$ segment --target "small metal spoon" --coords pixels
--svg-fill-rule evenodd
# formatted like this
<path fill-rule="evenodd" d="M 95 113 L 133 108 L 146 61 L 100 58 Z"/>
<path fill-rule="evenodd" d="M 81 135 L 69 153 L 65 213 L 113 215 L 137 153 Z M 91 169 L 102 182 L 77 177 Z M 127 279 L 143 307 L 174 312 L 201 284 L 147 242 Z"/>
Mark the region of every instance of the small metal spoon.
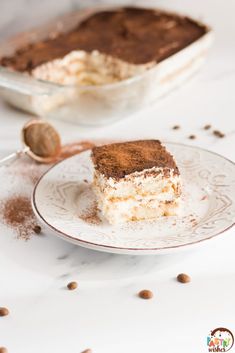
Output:
<path fill-rule="evenodd" d="M 26 154 L 32 158 L 32 159 L 41 163 L 51 163 L 56 160 L 61 150 L 61 140 L 59 135 L 55 128 L 47 122 L 42 120 L 31 120 L 23 127 L 21 136 L 24 147 L 20 150 L 0 160 L 0 165 L 2 165 L 21 156 L 22 155 Z"/>

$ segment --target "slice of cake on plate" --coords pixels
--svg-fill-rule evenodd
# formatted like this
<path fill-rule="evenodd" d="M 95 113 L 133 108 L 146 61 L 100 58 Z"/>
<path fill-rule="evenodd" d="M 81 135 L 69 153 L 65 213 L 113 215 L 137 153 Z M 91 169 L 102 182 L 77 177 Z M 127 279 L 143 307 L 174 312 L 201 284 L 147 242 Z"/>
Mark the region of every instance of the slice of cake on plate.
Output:
<path fill-rule="evenodd" d="M 162 216 L 168 216 L 177 214 L 181 192 L 181 180 L 179 170 L 174 159 L 159 140 L 140 140 L 121 143 L 115 143 L 98 147 L 94 147 L 92 151 L 92 158 L 95 168 L 93 185 L 94 191 L 97 197 L 98 206 L 105 218 L 112 224 L 122 223 L 128 221 L 133 221 L 153 219 Z"/>

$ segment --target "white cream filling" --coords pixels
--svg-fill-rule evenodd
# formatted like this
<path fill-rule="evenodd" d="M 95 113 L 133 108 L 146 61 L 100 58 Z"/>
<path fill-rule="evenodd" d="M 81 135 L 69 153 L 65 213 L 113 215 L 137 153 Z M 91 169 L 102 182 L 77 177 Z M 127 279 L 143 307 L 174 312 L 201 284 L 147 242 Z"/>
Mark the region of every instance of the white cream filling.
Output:
<path fill-rule="evenodd" d="M 103 175 L 98 172 L 95 172 L 94 179 L 94 185 L 98 187 L 100 191 L 104 196 L 104 197 L 109 199 L 114 198 L 124 198 L 131 197 L 142 198 L 146 196 L 150 198 L 155 197 L 161 201 L 172 201 L 174 198 L 177 191 L 180 187 L 180 175 L 175 175 L 173 170 L 170 170 L 170 174 L 169 177 L 165 177 L 163 173 L 164 173 L 162 168 L 153 167 L 153 168 L 139 172 L 136 172 L 126 176 L 118 180 L 111 178 L 107 178 Z"/>
<path fill-rule="evenodd" d="M 38 66 L 32 72 L 32 76 L 38 79 L 45 80 L 61 84 L 84 85 L 101 85 L 119 81 L 141 74 L 154 65 L 156 63 L 150 63 L 139 65 L 134 65 L 108 55 L 103 54 L 96 50 L 89 53 L 82 50 L 76 50 L 71 52 L 62 58 L 56 59 Z"/>
<path fill-rule="evenodd" d="M 169 204 L 168 203 L 160 202 L 157 200 L 144 203 L 139 202 L 135 200 L 130 200 L 123 202 L 124 201 L 117 202 L 101 203 L 100 207 L 103 214 L 111 224 L 115 224 L 122 223 L 128 221 L 134 221 L 141 220 L 154 219 L 163 216 L 169 216 L 176 215 L 179 210 L 179 201 L 177 198 L 173 203 Z"/>
<path fill-rule="evenodd" d="M 119 180 L 108 178 L 96 171 L 94 178 L 94 190 L 96 194 L 99 208 L 110 223 L 116 223 L 126 221 L 126 220 L 155 218 L 164 215 L 168 215 L 175 214 L 178 207 L 178 202 L 181 192 L 181 181 L 180 176 L 174 174 L 173 170 L 170 170 L 170 174 L 168 177 L 164 177 L 163 168 L 154 168 L 140 172 L 133 173 Z"/>

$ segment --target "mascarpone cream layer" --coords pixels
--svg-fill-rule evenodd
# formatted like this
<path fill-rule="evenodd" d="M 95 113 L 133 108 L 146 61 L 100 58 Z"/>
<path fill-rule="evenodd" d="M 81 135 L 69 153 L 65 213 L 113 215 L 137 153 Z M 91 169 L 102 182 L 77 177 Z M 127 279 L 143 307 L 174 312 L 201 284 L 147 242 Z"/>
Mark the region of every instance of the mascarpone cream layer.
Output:
<path fill-rule="evenodd" d="M 181 192 L 181 180 L 179 175 L 175 175 L 171 169 L 168 177 L 164 176 L 164 172 L 162 168 L 154 168 L 130 174 L 120 180 L 116 180 L 112 178 L 108 178 L 96 171 L 94 178 L 94 191 L 97 197 L 98 205 L 103 214 L 112 224 L 119 223 L 130 220 L 151 219 L 166 215 L 175 215 L 177 211 L 179 203 L 179 199 Z"/>
<path fill-rule="evenodd" d="M 101 85 L 116 82 L 136 76 L 144 72 L 156 64 L 154 63 L 150 63 L 138 65 L 131 64 L 108 55 L 103 54 L 95 50 L 90 53 L 82 50 L 77 50 L 71 52 L 62 58 L 53 60 L 37 67 L 32 72 L 32 76 L 39 79 L 67 85 Z"/>
<path fill-rule="evenodd" d="M 117 224 L 126 222 L 130 221 L 151 220 L 164 216 L 172 216 L 177 215 L 180 209 L 179 206 L 180 206 L 179 199 L 169 203 L 164 202 L 160 202 L 157 200 L 152 200 L 148 202 L 144 203 L 134 200 L 123 201 L 117 202 L 112 202 L 103 204 L 102 201 L 99 205 L 103 214 L 108 221 L 112 224 Z"/>

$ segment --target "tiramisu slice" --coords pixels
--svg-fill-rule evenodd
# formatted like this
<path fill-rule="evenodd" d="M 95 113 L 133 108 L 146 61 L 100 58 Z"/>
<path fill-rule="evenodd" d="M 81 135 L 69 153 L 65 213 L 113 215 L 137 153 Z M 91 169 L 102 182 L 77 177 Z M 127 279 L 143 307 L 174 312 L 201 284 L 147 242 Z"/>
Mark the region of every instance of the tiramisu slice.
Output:
<path fill-rule="evenodd" d="M 179 170 L 173 158 L 159 140 L 141 140 L 121 143 L 116 143 L 93 148 L 92 153 L 92 158 L 95 168 L 93 185 L 94 191 L 97 197 L 98 206 L 107 220 L 112 224 L 123 223 L 121 222 L 153 219 L 162 216 L 176 215 L 179 204 L 179 200 L 181 193 L 181 182 Z"/>

